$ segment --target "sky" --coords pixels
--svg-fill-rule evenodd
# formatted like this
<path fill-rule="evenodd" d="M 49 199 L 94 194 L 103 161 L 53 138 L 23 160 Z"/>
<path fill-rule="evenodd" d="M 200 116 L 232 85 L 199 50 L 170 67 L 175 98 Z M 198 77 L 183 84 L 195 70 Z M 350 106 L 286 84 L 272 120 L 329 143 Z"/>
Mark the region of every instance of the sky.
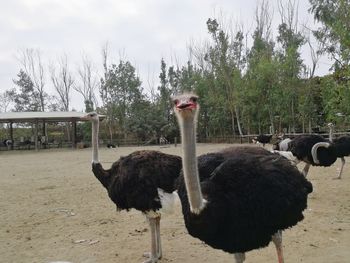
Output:
<path fill-rule="evenodd" d="M 220 14 L 227 18 L 245 26 L 243 27 L 253 33 L 254 27 L 254 14 L 259 1 L 249 0 L 240 1 L 227 0 L 78 0 L 0 0 L 0 93 L 15 86 L 13 82 L 21 68 L 18 58 L 21 50 L 29 48 L 39 49 L 46 69 L 51 64 L 56 62 L 66 53 L 70 70 L 76 75 L 78 67 L 82 64 L 82 55 L 87 56 L 94 64 L 95 69 L 100 72 L 102 67 L 102 48 L 108 43 L 110 63 L 117 62 L 121 58 L 127 59 L 135 66 L 146 91 L 153 85 L 157 85 L 161 58 L 165 58 L 167 65 L 184 64 L 188 57 L 188 47 L 190 43 L 200 43 L 209 38 L 206 26 L 207 19 L 216 17 Z M 310 27 L 315 27 L 312 15 L 307 12 L 309 5 L 308 0 L 299 0 L 299 22 L 306 24 Z M 317 76 L 327 74 L 331 63 L 327 58 L 322 58 L 316 72 Z M 74 109 L 80 111 L 84 109 L 82 97 L 77 92 L 72 92 L 72 105 Z M 280 20 L 276 0 L 269 1 L 274 15 L 273 29 L 276 30 Z M 307 64 L 311 64 L 307 47 L 303 47 L 302 53 Z M 48 93 L 54 93 L 50 78 L 47 74 L 46 83 Z"/>

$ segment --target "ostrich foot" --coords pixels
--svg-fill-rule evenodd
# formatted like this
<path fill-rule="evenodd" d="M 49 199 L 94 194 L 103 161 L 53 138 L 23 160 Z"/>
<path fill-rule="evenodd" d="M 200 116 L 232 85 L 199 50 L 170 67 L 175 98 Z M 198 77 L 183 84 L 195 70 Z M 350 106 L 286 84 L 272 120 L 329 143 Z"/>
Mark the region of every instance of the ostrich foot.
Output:
<path fill-rule="evenodd" d="M 333 180 L 342 179 L 342 171 L 343 169 L 342 168 L 338 168 L 337 171 L 338 171 L 338 175 L 337 176 L 332 178 Z"/>
<path fill-rule="evenodd" d="M 147 260 L 142 262 L 143 263 L 155 263 L 159 261 L 157 260 L 161 258 L 157 257 L 153 257 L 151 252 L 145 252 L 144 254 L 143 252 L 143 257 L 150 258 L 148 259 Z"/>

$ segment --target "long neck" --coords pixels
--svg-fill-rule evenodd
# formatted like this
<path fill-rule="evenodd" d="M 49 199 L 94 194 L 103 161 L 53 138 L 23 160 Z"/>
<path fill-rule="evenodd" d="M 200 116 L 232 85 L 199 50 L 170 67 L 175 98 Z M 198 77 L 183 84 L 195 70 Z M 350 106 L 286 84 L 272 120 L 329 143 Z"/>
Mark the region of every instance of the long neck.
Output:
<path fill-rule="evenodd" d="M 92 123 L 92 163 L 97 163 L 101 162 L 99 160 L 98 146 L 98 142 L 99 124 L 99 120 L 93 120 Z"/>
<path fill-rule="evenodd" d="M 329 130 L 329 141 L 332 142 L 333 142 L 333 127 L 330 127 Z"/>
<path fill-rule="evenodd" d="M 182 158 L 183 165 L 183 169 L 186 187 L 188 197 L 190 205 L 191 212 L 197 214 L 201 212 L 205 205 L 202 195 L 199 178 L 198 171 L 196 152 L 196 130 L 195 123 L 191 120 L 183 120 L 181 127 L 182 144 L 183 152 L 183 160 Z"/>

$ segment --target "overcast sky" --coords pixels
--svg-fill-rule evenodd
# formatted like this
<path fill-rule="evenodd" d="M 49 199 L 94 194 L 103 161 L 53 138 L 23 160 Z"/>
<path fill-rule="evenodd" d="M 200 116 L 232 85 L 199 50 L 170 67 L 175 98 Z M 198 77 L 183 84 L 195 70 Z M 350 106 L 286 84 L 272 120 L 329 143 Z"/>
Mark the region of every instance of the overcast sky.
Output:
<path fill-rule="evenodd" d="M 75 71 L 81 62 L 81 54 L 85 54 L 93 60 L 97 69 L 101 69 L 101 51 L 104 44 L 108 42 L 111 60 L 118 61 L 120 52 L 135 66 L 143 82 L 143 87 L 148 88 L 147 79 L 150 75 L 157 83 L 160 66 L 160 61 L 163 56 L 168 64 L 175 63 L 175 56 L 181 64 L 186 61 L 188 44 L 192 41 L 200 42 L 208 38 L 206 23 L 207 19 L 215 17 L 220 11 L 226 16 L 244 25 L 245 29 L 253 31 L 254 27 L 254 14 L 258 1 L 250 0 L 239 1 L 229 0 L 92 0 L 1 0 L 0 17 L 0 92 L 13 87 L 12 79 L 16 78 L 20 68 L 20 64 L 16 58 L 20 49 L 31 48 L 40 49 L 45 66 L 66 53 L 71 70 Z M 313 26 L 313 18 L 307 11 L 309 4 L 307 0 L 300 0 L 299 7 L 299 22 Z M 330 62 L 323 58 L 317 71 L 318 76 L 327 74 Z M 82 98 L 75 92 L 72 96 L 73 107 L 77 110 L 83 110 Z M 274 10 L 275 23 L 274 30 L 279 22 L 279 17 L 276 0 L 271 0 L 270 4 Z M 54 93 L 49 77 L 46 79 L 49 93 Z M 311 61 L 308 58 L 307 49 L 303 52 L 307 63 Z"/>

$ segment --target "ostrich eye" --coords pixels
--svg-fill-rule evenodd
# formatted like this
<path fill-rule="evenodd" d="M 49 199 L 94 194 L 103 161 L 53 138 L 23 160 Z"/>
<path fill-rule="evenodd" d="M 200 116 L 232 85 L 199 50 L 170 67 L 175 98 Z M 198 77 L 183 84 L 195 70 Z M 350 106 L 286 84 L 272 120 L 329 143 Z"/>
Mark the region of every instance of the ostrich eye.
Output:
<path fill-rule="evenodd" d="M 191 97 L 190 100 L 194 103 L 196 103 L 198 99 L 197 97 Z"/>
<path fill-rule="evenodd" d="M 179 101 L 178 99 L 174 99 L 173 101 L 174 105 L 177 105 Z"/>

